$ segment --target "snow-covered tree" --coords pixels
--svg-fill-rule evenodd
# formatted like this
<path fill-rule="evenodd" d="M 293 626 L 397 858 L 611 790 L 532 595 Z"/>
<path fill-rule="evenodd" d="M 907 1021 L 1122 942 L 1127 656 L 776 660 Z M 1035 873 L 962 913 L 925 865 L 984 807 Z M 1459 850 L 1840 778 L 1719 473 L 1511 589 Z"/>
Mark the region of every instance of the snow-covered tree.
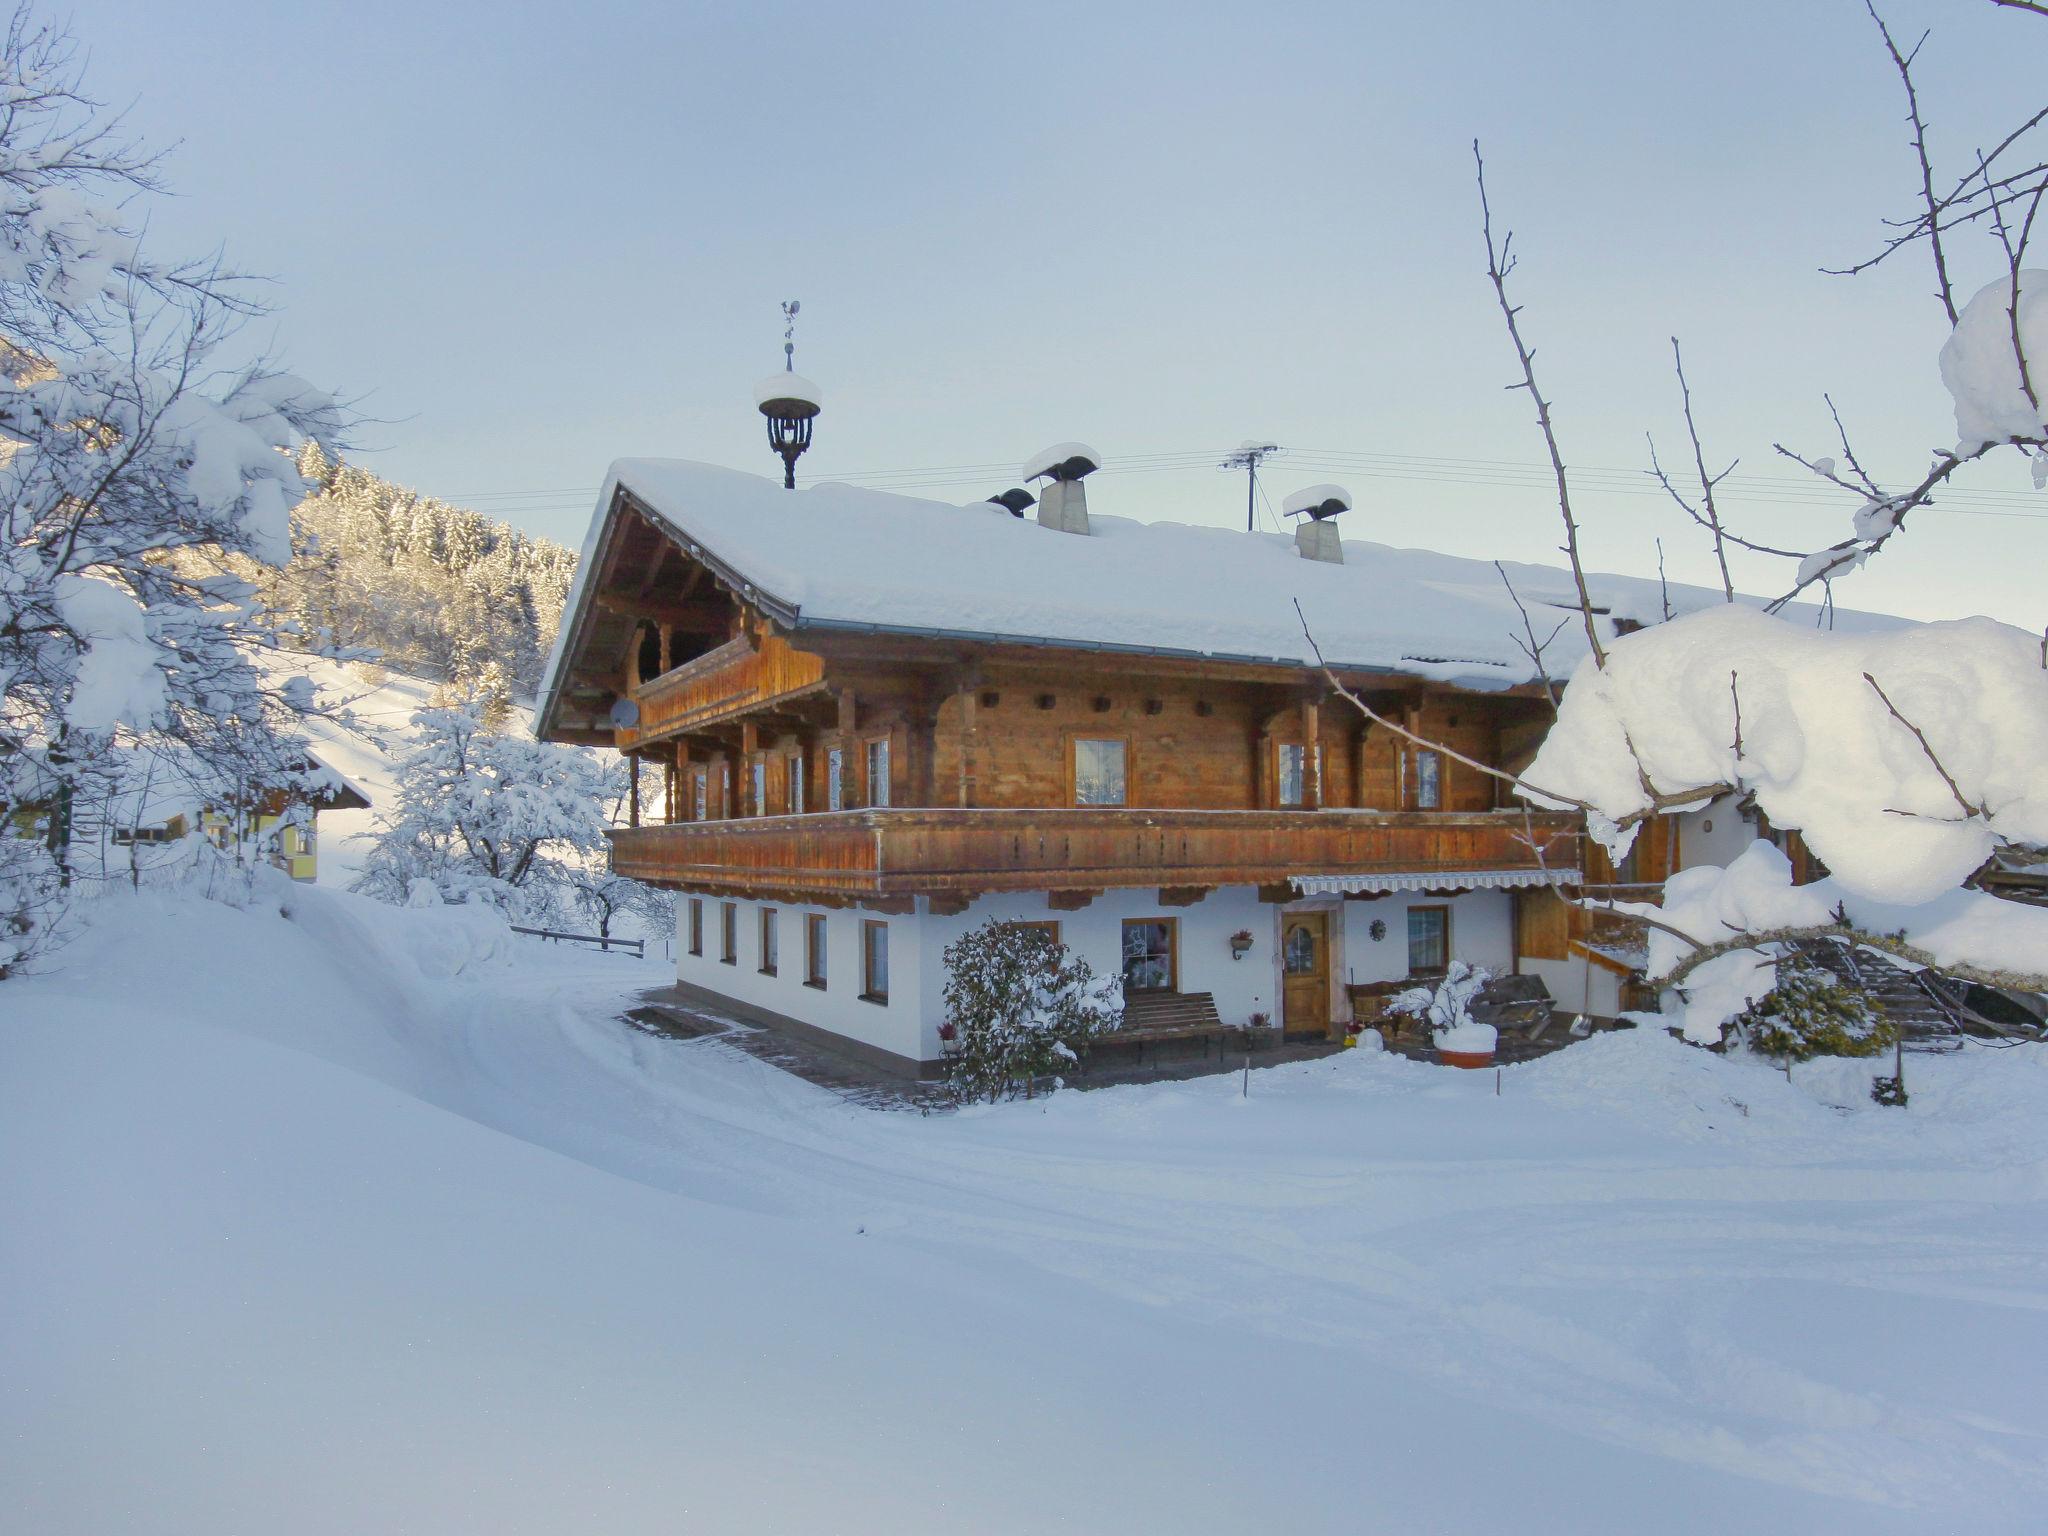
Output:
<path fill-rule="evenodd" d="M 1771 990 L 1772 958 L 1818 936 L 1863 945 L 1993 985 L 2048 992 L 2048 914 L 1960 888 L 1996 853 L 2048 843 L 2048 657 L 2040 636 L 1982 618 L 1875 635 L 1839 633 L 1784 617 L 1792 598 L 1818 591 L 1828 613 L 1835 584 L 1887 549 L 1913 515 L 1964 470 L 2000 452 L 2028 457 L 2036 485 L 2048 484 L 2048 272 L 2026 264 L 2048 185 L 2048 109 L 2023 108 L 1996 147 L 1937 175 L 1913 69 L 1920 48 L 1901 49 L 1873 6 L 1880 38 L 1903 87 L 1921 205 L 1856 272 L 1918 247 L 1928 253 L 1950 333 L 1938 356 L 1919 365 L 1939 372 L 1955 404 L 1954 442 L 1903 483 L 1882 482 L 1838 421 L 1839 454 L 1780 452 L 1844 495 L 1849 536 L 1816 552 L 1774 548 L 1731 531 L 1716 504 L 1716 488 L 1732 468 L 1710 472 L 1675 340 L 1674 357 L 1697 488 L 1682 491 L 1652 455 L 1652 474 L 1712 540 L 1727 603 L 1624 635 L 1603 631 L 1585 576 L 1567 461 L 1509 280 L 1519 261 L 1510 235 L 1497 238 L 1480 161 L 1480 208 L 1493 292 L 1554 473 L 1566 553 L 1577 587 L 1586 650 L 1557 703 L 1558 722 L 1522 773 L 1503 774 L 1346 697 L 1379 726 L 1506 780 L 1533 804 L 1584 812 L 1590 832 L 1618 860 L 1651 817 L 1706 807 L 1725 796 L 1754 803 L 1778 830 L 1797 831 L 1832 872 L 1824 887 L 1792 887 L 1790 865 L 1762 842 L 1720 870 L 1687 870 L 1668 883 L 1663 904 L 1625 907 L 1649 929 L 1650 979 L 1678 990 L 1691 1039 L 1718 1041 L 1725 1023 Z M 1792 562 L 1782 595 L 1759 608 L 1737 602 L 1729 550 Z M 2048 5 L 1997 0 L 2040 40 Z M 1540 672 L 1543 652 L 1531 628 L 1527 647 Z"/>
<path fill-rule="evenodd" d="M 294 556 L 289 565 L 260 573 L 264 593 L 290 643 L 370 647 L 392 665 L 417 674 L 462 684 L 497 666 L 515 691 L 529 695 L 536 686 L 572 580 L 575 554 L 563 546 L 407 489 L 309 448 L 300 458 L 300 471 L 319 488 L 298 505 L 293 521 Z"/>
<path fill-rule="evenodd" d="M 301 758 L 292 730 L 311 693 L 269 686 L 249 656 L 269 635 L 257 622 L 256 590 L 230 563 L 276 564 L 290 557 L 290 513 L 307 488 L 291 456 L 308 438 L 334 445 L 342 417 L 331 397 L 262 364 L 228 364 L 221 346 L 255 309 L 245 286 L 215 260 L 163 261 L 141 235 L 160 169 L 80 87 L 76 47 L 68 33 L 18 9 L 0 46 L 0 837 L 17 837 L 26 821 L 39 832 L 42 852 L 8 848 L 0 900 L 14 934 L 0 949 L 0 975 L 31 948 L 41 923 L 32 892 L 67 882 L 74 809 L 101 788 L 114 750 L 139 742 L 170 741 L 221 773 L 291 772 Z"/>
<path fill-rule="evenodd" d="M 1074 1069 L 1087 1042 L 1115 1027 L 1121 1014 L 1120 979 L 1096 980 L 1089 965 L 1039 927 L 991 919 L 945 947 L 945 1019 L 941 1027 L 947 1086 L 958 1100 L 992 1102 L 1029 1091 L 1038 1082 L 1057 1084 L 1062 1073 Z"/>
<path fill-rule="evenodd" d="M 586 749 L 543 743 L 493 730 L 484 723 L 485 706 L 474 698 L 414 713 L 415 746 L 395 765 L 396 800 L 377 820 L 372 849 L 354 889 L 395 904 L 408 901 L 416 882 L 427 881 L 447 900 L 482 899 L 521 915 L 546 916 L 564 878 L 565 866 L 602 855 L 607 807 L 623 793 L 623 770 Z"/>

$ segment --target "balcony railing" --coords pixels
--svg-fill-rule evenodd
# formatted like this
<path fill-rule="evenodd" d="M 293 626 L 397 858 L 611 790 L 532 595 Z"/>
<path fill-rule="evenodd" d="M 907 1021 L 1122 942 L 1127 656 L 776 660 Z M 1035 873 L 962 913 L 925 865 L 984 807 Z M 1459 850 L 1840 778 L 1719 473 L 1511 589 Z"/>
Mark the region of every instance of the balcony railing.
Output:
<path fill-rule="evenodd" d="M 1538 870 L 1521 812 L 1241 811 L 1032 808 L 1028 809 L 882 809 L 675 824 L 613 831 L 613 866 L 617 873 L 646 881 L 698 889 L 866 896 L 1154 886 L 1193 887 L 1277 883 L 1293 877 Z M 1572 815 L 1546 814 L 1532 817 L 1549 868 L 1576 872 L 1579 863 Z"/>
<path fill-rule="evenodd" d="M 779 637 L 770 637 L 757 647 L 745 640 L 734 640 L 639 686 L 633 694 L 641 713 L 636 727 L 617 734 L 621 749 L 733 716 L 758 705 L 814 689 L 822 682 L 822 663 L 817 657 L 793 650 Z"/>

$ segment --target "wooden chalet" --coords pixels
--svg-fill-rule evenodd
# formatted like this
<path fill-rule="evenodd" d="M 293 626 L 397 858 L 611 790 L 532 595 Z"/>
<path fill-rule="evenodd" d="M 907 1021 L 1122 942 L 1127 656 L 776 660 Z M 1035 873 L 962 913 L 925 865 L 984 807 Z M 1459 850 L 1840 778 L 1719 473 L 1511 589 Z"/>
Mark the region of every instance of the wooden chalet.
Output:
<path fill-rule="evenodd" d="M 1335 692 L 1315 653 L 1378 711 L 1473 758 L 1512 769 L 1533 755 L 1550 714 L 1513 639 L 1521 622 L 1492 565 L 1336 538 L 1326 523 L 1304 538 L 1089 516 L 1077 480 L 1045 523 L 987 502 L 958 507 L 832 484 L 795 492 L 754 476 L 671 460 L 619 462 L 603 491 L 539 703 L 542 738 L 615 747 L 628 756 L 655 809 L 612 834 L 616 870 L 679 891 L 678 982 L 723 1008 L 813 1027 L 907 1071 L 938 1059 L 945 944 L 990 917 L 1046 924 L 1100 973 L 1122 976 L 1133 1009 L 1166 1005 L 1235 1025 L 1262 1014 L 1294 1033 L 1324 1033 L 1348 1018 L 1349 989 L 1431 974 L 1452 959 L 1542 975 L 1564 1006 L 1586 1007 L 1590 972 L 1552 883 L 1581 879 L 1577 819 L 1524 811 L 1501 782 L 1377 728 Z M 1568 602 L 1561 572 L 1517 569 L 1525 602 Z"/>

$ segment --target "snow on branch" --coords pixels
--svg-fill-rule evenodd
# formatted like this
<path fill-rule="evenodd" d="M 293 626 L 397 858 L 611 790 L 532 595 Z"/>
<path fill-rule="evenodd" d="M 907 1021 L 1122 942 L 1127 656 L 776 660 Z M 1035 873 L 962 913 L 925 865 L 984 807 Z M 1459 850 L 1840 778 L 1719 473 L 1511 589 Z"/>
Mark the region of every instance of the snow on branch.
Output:
<path fill-rule="evenodd" d="M 1982 617 L 1862 636 L 1812 630 L 1735 605 L 1696 613 L 1626 638 L 1602 670 L 1582 664 L 1565 692 L 1557 724 L 1528 768 L 1522 791 L 1542 803 L 1590 808 L 1594 833 L 1620 854 L 1645 813 L 1703 785 L 1724 784 L 1751 795 L 1774 825 L 1797 829 L 1846 891 L 1907 904 L 1931 899 L 1965 881 L 2000 845 L 2048 843 L 2048 685 L 2035 636 Z"/>

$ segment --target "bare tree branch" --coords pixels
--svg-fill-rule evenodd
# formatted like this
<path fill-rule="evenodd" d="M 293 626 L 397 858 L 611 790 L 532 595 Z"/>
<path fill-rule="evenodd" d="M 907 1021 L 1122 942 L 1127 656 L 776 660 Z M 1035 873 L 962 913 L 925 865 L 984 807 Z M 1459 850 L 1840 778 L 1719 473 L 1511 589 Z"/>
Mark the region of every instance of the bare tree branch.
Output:
<path fill-rule="evenodd" d="M 1523 381 L 1509 388 L 1525 388 L 1531 396 L 1552 465 L 1566 537 L 1563 551 L 1569 559 L 1591 654 L 1597 666 L 1605 668 L 1605 651 L 1601 644 L 1578 545 L 1577 528 L 1571 506 L 1567 472 L 1555 434 L 1550 404 L 1540 391 L 1533 367 L 1534 352 L 1524 342 L 1518 323 L 1519 308 L 1509 301 L 1505 282 L 1515 263 L 1511 254 L 1512 232 L 1508 232 L 1497 245 L 1494 238 L 1479 141 L 1472 142 L 1482 213 L 1482 226 L 1488 252 L 1488 275 L 1523 372 Z"/>
<path fill-rule="evenodd" d="M 1930 763 L 1941 777 L 1967 818 L 1983 817 L 1987 814 L 1982 807 L 1972 805 L 1963 794 L 1957 782 L 1940 760 L 1920 728 L 1901 713 L 1872 674 L 1866 671 L 1863 675 L 1865 680 L 1876 693 L 1892 716 L 1914 736 Z"/>
<path fill-rule="evenodd" d="M 1515 642 L 1535 668 L 1555 718 L 1559 705 L 1559 693 L 1544 661 L 1544 651 L 1570 621 L 1562 618 L 1548 637 L 1540 642 L 1536 639 L 1529 613 L 1500 561 L 1495 560 L 1494 565 L 1521 617 L 1526 637 Z"/>

